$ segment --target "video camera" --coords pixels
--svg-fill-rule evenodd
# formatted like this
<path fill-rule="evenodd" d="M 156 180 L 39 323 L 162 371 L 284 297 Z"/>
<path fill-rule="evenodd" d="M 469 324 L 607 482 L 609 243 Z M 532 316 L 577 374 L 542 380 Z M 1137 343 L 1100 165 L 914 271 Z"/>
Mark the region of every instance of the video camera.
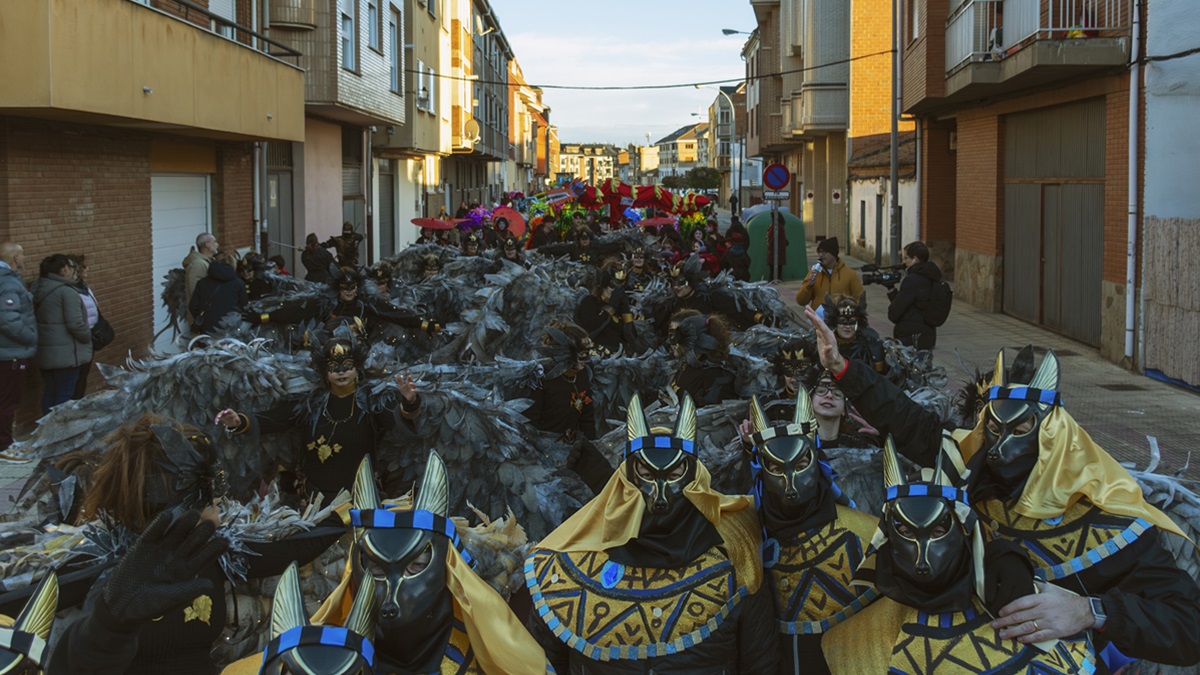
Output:
<path fill-rule="evenodd" d="M 899 283 L 902 279 L 905 267 L 902 265 L 898 265 L 883 267 L 873 264 L 866 264 L 861 269 L 861 280 L 864 285 L 877 284 L 882 285 L 889 288 Z"/>

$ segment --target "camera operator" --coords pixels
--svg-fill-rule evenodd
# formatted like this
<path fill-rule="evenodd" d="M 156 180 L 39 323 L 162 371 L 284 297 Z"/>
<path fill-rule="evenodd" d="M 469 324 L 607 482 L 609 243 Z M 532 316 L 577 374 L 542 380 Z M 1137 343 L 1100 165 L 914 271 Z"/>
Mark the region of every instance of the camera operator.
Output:
<path fill-rule="evenodd" d="M 795 296 L 797 304 L 802 307 L 807 305 L 815 309 L 821 306 L 827 295 L 831 296 L 842 294 L 858 299 L 863 293 L 863 284 L 856 272 L 841 261 L 839 243 L 837 237 L 829 237 L 817 243 L 817 256 L 819 262 L 814 265 L 802 283 Z"/>
<path fill-rule="evenodd" d="M 929 249 L 922 241 L 914 241 L 904 246 L 902 259 L 906 272 L 898 290 L 889 284 L 887 294 L 889 299 L 888 318 L 894 325 L 893 337 L 905 344 L 922 350 L 933 349 L 936 343 L 936 329 L 924 318 L 923 307 L 930 297 L 934 284 L 942 280 L 942 272 L 935 264 L 929 261 Z"/>

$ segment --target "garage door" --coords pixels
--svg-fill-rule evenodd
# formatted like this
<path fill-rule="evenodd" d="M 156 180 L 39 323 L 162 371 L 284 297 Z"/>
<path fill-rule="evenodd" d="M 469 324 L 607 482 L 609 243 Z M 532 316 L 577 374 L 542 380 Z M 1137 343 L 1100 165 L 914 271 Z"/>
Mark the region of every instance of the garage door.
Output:
<path fill-rule="evenodd" d="M 168 325 L 168 314 L 160 299 L 163 279 L 172 269 L 181 267 L 181 263 L 193 247 L 198 234 L 211 230 L 211 210 L 209 192 L 209 178 L 205 175 L 152 175 L 152 236 L 154 289 L 153 294 L 155 306 L 154 315 L 155 334 L 160 334 L 153 345 L 156 350 L 170 351 L 172 347 L 173 330 L 162 330 Z"/>

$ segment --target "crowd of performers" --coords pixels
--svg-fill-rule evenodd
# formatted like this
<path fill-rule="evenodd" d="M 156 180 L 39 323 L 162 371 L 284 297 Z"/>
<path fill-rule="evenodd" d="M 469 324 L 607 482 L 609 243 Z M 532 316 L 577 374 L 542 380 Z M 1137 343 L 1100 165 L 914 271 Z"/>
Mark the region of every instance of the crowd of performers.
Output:
<path fill-rule="evenodd" d="M 457 246 L 436 234 L 365 271 L 346 252 L 305 280 L 256 269 L 267 290 L 179 353 L 100 367 L 110 388 L 56 408 L 13 451 L 39 462 L 14 511 L 0 526 L 0 612 L 16 617 L 0 630 L 0 672 L 101 673 L 1100 673 L 1200 663 L 1200 601 L 1195 544 L 1200 502 L 1177 480 L 1120 466 L 1074 422 L 1057 390 L 1065 371 L 1052 351 L 1003 352 L 956 391 L 931 355 L 880 337 L 870 328 L 864 298 L 828 297 L 822 313 L 791 314 L 771 286 L 743 282 L 703 259 L 721 240 L 681 255 L 682 233 L 631 227 L 608 233 L 586 216 L 548 214 L 521 240 L 493 222 L 454 230 Z"/>

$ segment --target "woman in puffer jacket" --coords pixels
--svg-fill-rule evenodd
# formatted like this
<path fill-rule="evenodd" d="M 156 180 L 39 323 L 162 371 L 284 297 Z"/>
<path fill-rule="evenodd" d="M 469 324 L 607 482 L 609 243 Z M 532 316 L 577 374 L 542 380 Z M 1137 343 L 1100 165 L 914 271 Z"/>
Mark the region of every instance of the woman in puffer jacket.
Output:
<path fill-rule="evenodd" d="M 77 270 L 74 263 L 65 254 L 54 254 L 43 260 L 40 267 L 40 276 L 32 286 L 38 329 L 38 350 L 34 362 L 42 374 L 44 386 L 42 402 L 43 415 L 59 404 L 69 400 L 72 396 L 81 366 L 91 362 L 93 353 L 91 335 L 79 290 Z"/>

